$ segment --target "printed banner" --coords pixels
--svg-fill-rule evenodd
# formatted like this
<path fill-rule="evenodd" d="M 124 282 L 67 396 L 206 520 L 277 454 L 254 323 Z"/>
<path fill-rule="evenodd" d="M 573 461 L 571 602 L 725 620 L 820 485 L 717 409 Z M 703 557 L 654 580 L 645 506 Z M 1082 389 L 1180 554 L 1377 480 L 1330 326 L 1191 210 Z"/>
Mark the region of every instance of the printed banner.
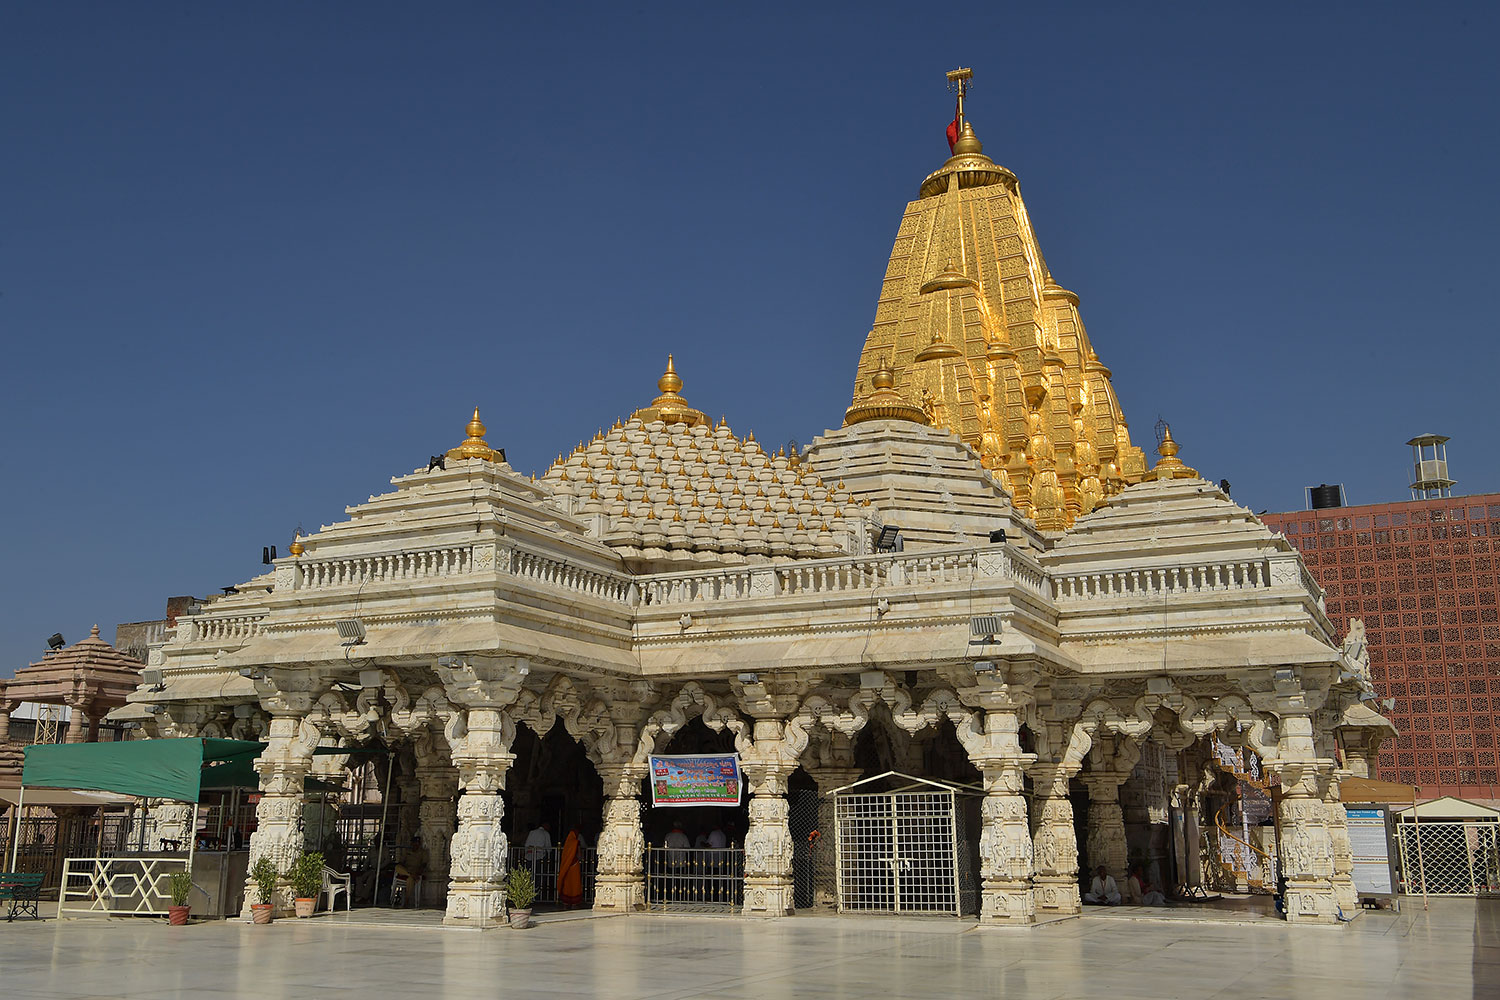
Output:
<path fill-rule="evenodd" d="M 1386 810 L 1382 808 L 1360 809 L 1346 807 L 1347 827 L 1353 859 L 1352 877 L 1358 891 L 1380 894 L 1393 893 L 1389 852 L 1389 839 Z"/>
<path fill-rule="evenodd" d="M 738 806 L 741 801 L 741 780 L 737 754 L 693 755 L 650 756 L 652 797 L 653 805 L 659 807 L 712 806 Z"/>

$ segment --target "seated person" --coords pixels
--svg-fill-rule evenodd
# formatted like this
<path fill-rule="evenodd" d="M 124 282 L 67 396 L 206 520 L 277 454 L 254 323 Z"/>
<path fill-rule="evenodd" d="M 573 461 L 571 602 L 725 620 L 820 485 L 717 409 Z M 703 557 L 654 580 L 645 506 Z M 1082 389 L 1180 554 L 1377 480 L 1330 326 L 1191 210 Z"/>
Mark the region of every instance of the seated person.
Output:
<path fill-rule="evenodd" d="M 1138 863 L 1132 867 L 1126 881 L 1123 893 L 1125 900 L 1132 905 L 1163 906 L 1166 902 L 1164 894 L 1151 883 L 1145 874 L 1143 867 Z"/>
<path fill-rule="evenodd" d="M 1122 897 L 1115 881 L 1109 874 L 1105 866 L 1101 865 L 1097 868 L 1089 890 L 1083 894 L 1083 901 L 1088 903 L 1112 905 L 1120 905 Z"/>
<path fill-rule="evenodd" d="M 419 835 L 414 835 L 400 862 L 395 865 L 395 874 L 406 886 L 408 890 L 415 890 L 415 880 L 424 875 L 428 862 L 428 856 Z M 407 898 L 408 905 L 415 902 L 415 896 Z"/>

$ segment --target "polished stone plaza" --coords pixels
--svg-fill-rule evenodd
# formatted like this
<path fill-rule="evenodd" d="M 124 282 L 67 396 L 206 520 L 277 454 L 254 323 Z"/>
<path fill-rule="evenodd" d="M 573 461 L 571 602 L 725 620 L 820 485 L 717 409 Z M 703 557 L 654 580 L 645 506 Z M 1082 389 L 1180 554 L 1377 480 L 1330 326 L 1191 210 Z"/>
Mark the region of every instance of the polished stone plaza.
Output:
<path fill-rule="evenodd" d="M 948 920 L 811 917 L 768 921 L 713 917 L 623 916 L 542 924 L 526 932 L 355 925 L 325 918 L 255 927 L 234 921 L 170 928 L 159 922 L 44 921 L 0 925 L 0 994 L 9 998 L 105 996 L 114 998 L 384 996 L 504 997 L 713 998 L 1007 997 L 1127 1000 L 1173 998 L 1456 998 L 1500 996 L 1500 901 L 1440 900 L 1425 914 L 1419 902 L 1401 914 L 1366 914 L 1351 928 L 1300 927 L 1270 920 L 1252 924 L 1123 919 L 1116 913 L 1065 920 L 1031 929 L 986 928 Z"/>

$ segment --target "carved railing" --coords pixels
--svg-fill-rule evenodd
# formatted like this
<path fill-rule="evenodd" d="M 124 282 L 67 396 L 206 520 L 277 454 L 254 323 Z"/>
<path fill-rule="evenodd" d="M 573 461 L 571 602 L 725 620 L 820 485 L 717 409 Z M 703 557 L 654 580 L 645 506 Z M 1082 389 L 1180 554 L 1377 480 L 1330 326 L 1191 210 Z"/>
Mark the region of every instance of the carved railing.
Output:
<path fill-rule="evenodd" d="M 557 558 L 515 548 L 501 551 L 500 567 L 503 572 L 507 566 L 513 575 L 551 586 L 596 597 L 605 601 L 630 603 L 632 580 L 629 576 L 585 568 Z"/>
<path fill-rule="evenodd" d="M 260 634 L 268 612 L 264 610 L 244 610 L 231 613 L 215 614 L 211 613 L 190 617 L 181 617 L 178 621 L 177 641 L 235 641 L 246 640 Z"/>
<path fill-rule="evenodd" d="M 1126 598 L 1143 599 L 1173 597 L 1204 593 L 1265 589 L 1272 585 L 1269 562 L 1264 558 L 1179 566 L 1116 570 L 1103 572 L 1060 574 L 1053 577 L 1053 592 L 1059 602 Z"/>
<path fill-rule="evenodd" d="M 1047 577 L 1038 563 L 1017 552 L 996 547 L 969 548 L 938 552 L 897 553 L 813 560 L 725 570 L 657 574 L 640 580 L 646 602 L 655 606 L 714 600 L 735 600 L 762 597 L 809 594 L 829 595 L 891 587 L 951 584 L 966 585 L 982 579 L 1010 579 L 1043 596 L 1048 593 Z"/>
<path fill-rule="evenodd" d="M 447 546 L 434 548 L 341 558 L 299 560 L 294 567 L 299 576 L 295 587 L 300 590 L 353 587 L 390 582 L 412 581 L 462 575 L 473 570 L 473 546 Z"/>

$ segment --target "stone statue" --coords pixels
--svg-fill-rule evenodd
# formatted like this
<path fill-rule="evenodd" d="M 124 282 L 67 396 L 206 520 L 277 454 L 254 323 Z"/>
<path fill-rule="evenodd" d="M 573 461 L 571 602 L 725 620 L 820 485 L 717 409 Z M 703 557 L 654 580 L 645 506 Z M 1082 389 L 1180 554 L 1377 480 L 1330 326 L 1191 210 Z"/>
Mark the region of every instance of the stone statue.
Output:
<path fill-rule="evenodd" d="M 1370 670 L 1370 660 L 1366 637 L 1366 631 L 1362 619 L 1354 618 L 1350 622 L 1342 647 L 1342 653 L 1360 679 L 1362 687 L 1374 691 Z"/>

